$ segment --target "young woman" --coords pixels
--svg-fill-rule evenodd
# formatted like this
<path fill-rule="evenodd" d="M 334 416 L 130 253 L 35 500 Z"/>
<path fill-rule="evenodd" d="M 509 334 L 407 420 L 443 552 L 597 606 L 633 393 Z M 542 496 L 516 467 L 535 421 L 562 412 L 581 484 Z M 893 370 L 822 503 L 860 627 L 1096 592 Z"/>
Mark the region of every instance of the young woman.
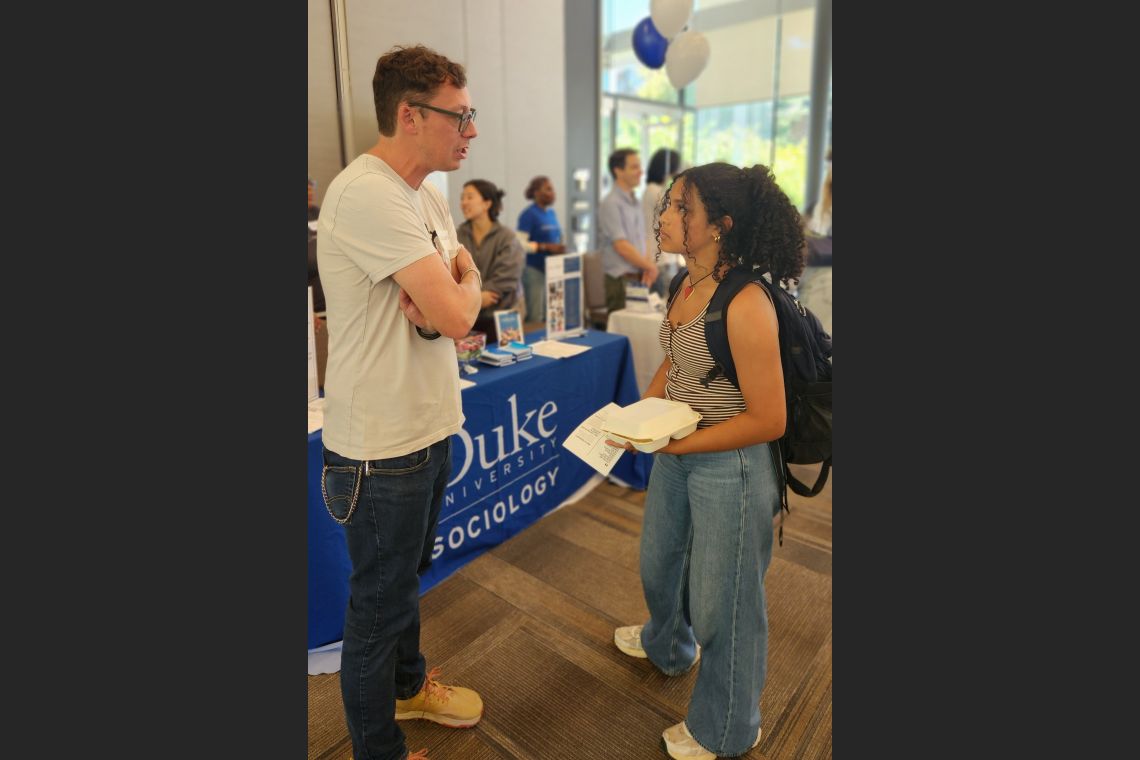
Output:
<path fill-rule="evenodd" d="M 775 310 L 766 291 L 756 283 L 744 286 L 727 307 L 729 343 L 737 369 L 739 389 L 722 376 L 702 385 L 713 364 L 703 332 L 708 302 L 731 267 L 757 265 L 777 282 L 800 274 L 803 236 L 798 212 L 764 165 L 745 169 L 718 162 L 687 169 L 674 180 L 664 202 L 657 235 L 660 251 L 683 254 L 690 272 L 674 298 L 659 331 L 666 357 L 644 395 L 684 401 L 702 416 L 696 431 L 657 450 L 647 492 L 640 550 L 640 571 L 650 619 L 643 625 L 617 628 L 614 644 L 625 654 L 648 659 L 667 676 L 684 673 L 701 661 L 685 720 L 662 733 L 666 749 L 671 758 L 701 759 L 741 755 L 759 742 L 761 730 L 760 697 L 766 676 L 767 620 L 763 578 L 771 557 L 773 516 L 780 506 L 780 483 L 768 443 L 784 434 L 786 413 Z"/>
<path fill-rule="evenodd" d="M 487 180 L 473 179 L 464 184 L 460 200 L 460 207 L 466 221 L 457 228 L 458 241 L 470 251 L 482 278 L 482 298 L 481 309 L 472 329 L 487 332 L 489 344 L 495 340 L 495 328 L 493 314 L 494 310 L 522 310 L 522 298 L 520 294 L 524 255 L 521 243 L 514 231 L 498 223 L 498 216 L 501 211 L 504 192 Z"/>
<path fill-rule="evenodd" d="M 525 198 L 534 202 L 521 212 L 518 222 L 518 231 L 528 234 L 528 250 L 523 278 L 526 296 L 526 320 L 530 322 L 545 321 L 545 259 L 548 255 L 565 253 L 566 249 L 562 242 L 562 231 L 553 204 L 555 200 L 555 192 L 549 177 L 536 175 L 530 182 L 525 192 Z"/>

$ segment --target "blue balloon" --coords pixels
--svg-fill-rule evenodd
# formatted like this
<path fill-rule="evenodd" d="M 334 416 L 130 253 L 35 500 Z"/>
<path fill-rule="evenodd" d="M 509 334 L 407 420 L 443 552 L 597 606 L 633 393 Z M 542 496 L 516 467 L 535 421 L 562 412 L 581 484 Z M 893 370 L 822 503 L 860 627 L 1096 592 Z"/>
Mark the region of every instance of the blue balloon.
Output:
<path fill-rule="evenodd" d="M 632 45 L 637 58 L 648 68 L 657 69 L 664 65 L 668 41 L 657 30 L 652 21 L 651 17 L 647 16 L 635 26 L 632 37 Z"/>

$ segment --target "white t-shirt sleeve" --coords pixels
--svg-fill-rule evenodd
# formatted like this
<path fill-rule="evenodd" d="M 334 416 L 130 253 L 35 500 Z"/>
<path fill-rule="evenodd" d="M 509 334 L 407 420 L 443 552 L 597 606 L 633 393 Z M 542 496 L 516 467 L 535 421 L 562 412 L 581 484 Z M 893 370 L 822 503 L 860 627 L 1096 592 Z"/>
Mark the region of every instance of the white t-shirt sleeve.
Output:
<path fill-rule="evenodd" d="M 441 192 L 432 184 L 425 182 L 421 185 L 420 194 L 424 209 L 425 221 L 435 230 L 439 236 L 440 247 L 444 254 L 445 263 L 450 267 L 450 261 L 455 255 L 459 242 L 457 232 L 453 222 L 447 202 Z"/>
<path fill-rule="evenodd" d="M 344 254 L 375 283 L 426 256 L 436 254 L 428 229 L 413 206 L 412 197 L 382 175 L 372 173 L 359 176 L 342 194 L 337 211 L 338 220 L 352 218 L 352 224 L 337 224 L 333 231 Z"/>

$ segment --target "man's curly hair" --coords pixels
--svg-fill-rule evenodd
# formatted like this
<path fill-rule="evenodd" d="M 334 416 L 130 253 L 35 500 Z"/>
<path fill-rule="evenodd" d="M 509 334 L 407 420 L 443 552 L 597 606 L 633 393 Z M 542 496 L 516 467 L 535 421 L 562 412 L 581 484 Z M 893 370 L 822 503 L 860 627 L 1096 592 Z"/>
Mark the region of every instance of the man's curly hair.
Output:
<path fill-rule="evenodd" d="M 714 280 L 721 281 L 726 270 L 739 265 L 758 266 L 762 271 L 770 272 L 774 282 L 798 277 L 802 273 L 804 237 L 799 212 L 777 183 L 771 169 L 760 164 L 744 169 L 725 163 L 711 163 L 687 169 L 676 177 L 663 197 L 658 210 L 660 214 L 669 207 L 672 185 L 679 181 L 684 181 L 679 208 L 685 233 L 684 249 L 688 252 L 688 229 L 686 212 L 696 201 L 693 195 L 694 187 L 706 210 L 709 223 L 720 228 L 716 221 L 725 216 L 731 217 L 733 224 L 730 230 L 720 229 L 721 241 L 718 264 L 713 275 Z M 660 253 L 660 226 L 655 224 L 655 235 Z"/>
<path fill-rule="evenodd" d="M 388 138 L 395 134 L 397 110 L 400 102 L 411 99 L 428 100 L 434 97 L 439 87 L 448 83 L 460 89 L 466 86 L 465 67 L 422 45 L 409 47 L 396 46 L 377 60 L 373 81 L 374 101 L 380 133 Z"/>

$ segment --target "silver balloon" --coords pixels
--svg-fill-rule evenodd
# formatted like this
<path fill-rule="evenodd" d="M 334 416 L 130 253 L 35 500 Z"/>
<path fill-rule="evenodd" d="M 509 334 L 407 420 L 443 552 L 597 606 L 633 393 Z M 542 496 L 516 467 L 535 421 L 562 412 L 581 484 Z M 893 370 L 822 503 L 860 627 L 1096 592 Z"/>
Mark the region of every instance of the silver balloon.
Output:
<path fill-rule="evenodd" d="M 669 44 L 666 51 L 665 62 L 666 73 L 673 86 L 679 90 L 694 81 L 707 66 L 710 54 L 710 48 L 707 38 L 700 32 L 689 31 L 677 35 Z"/>
<path fill-rule="evenodd" d="M 667 39 L 671 39 L 679 33 L 689 21 L 693 8 L 693 0 L 651 0 L 650 7 L 650 16 L 657 31 Z"/>

